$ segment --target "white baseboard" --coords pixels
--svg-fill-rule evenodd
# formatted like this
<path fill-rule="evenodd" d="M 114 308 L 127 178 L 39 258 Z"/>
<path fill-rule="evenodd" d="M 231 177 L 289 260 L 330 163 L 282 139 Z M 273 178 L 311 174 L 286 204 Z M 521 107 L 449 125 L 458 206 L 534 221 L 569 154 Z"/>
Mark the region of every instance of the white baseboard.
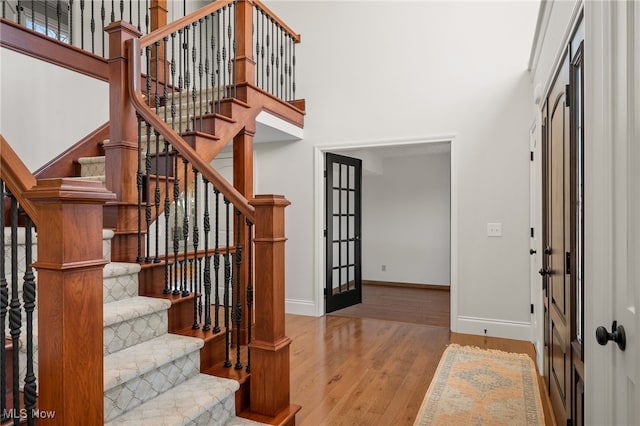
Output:
<path fill-rule="evenodd" d="M 292 314 L 317 317 L 317 309 L 316 305 L 313 301 L 293 299 L 285 299 L 285 313 Z"/>
<path fill-rule="evenodd" d="M 531 324 L 528 322 L 521 322 L 500 320 L 474 317 L 457 316 L 457 328 L 456 332 L 465 334 L 482 335 L 519 340 L 530 341 L 531 337 Z"/>

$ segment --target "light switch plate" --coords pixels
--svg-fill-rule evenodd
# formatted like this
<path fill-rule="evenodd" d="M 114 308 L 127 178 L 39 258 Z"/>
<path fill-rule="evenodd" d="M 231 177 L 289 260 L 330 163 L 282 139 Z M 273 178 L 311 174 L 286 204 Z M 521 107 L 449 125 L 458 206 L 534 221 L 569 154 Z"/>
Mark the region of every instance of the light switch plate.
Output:
<path fill-rule="evenodd" d="M 487 235 L 490 237 L 501 237 L 502 235 L 502 223 L 488 223 L 487 226 Z"/>

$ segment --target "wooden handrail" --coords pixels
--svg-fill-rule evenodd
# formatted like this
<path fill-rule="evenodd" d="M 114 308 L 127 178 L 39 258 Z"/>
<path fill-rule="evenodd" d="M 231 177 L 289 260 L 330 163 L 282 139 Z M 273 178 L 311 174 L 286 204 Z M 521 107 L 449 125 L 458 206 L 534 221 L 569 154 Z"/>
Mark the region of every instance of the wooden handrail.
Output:
<path fill-rule="evenodd" d="M 145 36 L 141 37 L 140 42 L 140 49 L 153 45 L 155 43 L 200 19 L 234 2 L 234 0 L 219 0 L 205 6 L 190 14 L 182 18 L 176 20 L 160 29 L 157 30 Z"/>
<path fill-rule="evenodd" d="M 252 3 L 263 11 L 273 19 L 273 21 L 292 37 L 295 43 L 300 43 L 302 37 L 292 29 L 273 12 L 268 8 L 265 4 L 258 0 L 251 0 L 250 2 Z"/>
<path fill-rule="evenodd" d="M 35 187 L 37 182 L 35 177 L 31 173 L 26 166 L 14 151 L 4 137 L 0 133 L 0 170 L 2 178 L 11 192 L 34 223 L 38 226 L 38 218 L 37 211 L 33 203 L 22 195 L 26 192 Z M 0 212 L 1 215 L 5 212 Z"/>
<path fill-rule="evenodd" d="M 215 170 L 206 162 L 202 160 L 184 140 L 147 106 L 143 98 L 140 85 L 141 65 L 140 61 L 141 39 L 131 39 L 126 42 L 128 51 L 129 73 L 129 84 L 130 98 L 136 110 L 145 121 L 149 124 L 173 146 L 181 156 L 187 160 L 211 183 L 243 214 L 253 222 L 255 218 L 255 210 L 242 195 Z"/>
<path fill-rule="evenodd" d="M 70 70 L 105 82 L 109 81 L 107 60 L 82 49 L 31 30 L 6 19 L 0 18 L 0 46 Z"/>

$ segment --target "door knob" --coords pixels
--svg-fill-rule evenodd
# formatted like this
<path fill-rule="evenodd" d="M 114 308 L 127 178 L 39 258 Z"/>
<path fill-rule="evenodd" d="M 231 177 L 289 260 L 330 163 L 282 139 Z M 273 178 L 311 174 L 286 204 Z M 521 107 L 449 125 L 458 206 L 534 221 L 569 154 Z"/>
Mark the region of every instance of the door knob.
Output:
<path fill-rule="evenodd" d="M 622 325 L 618 326 L 617 321 L 613 321 L 612 327 L 612 331 L 610 334 L 604 326 L 599 326 L 596 330 L 596 339 L 599 344 L 604 346 L 610 341 L 616 342 L 620 350 L 624 351 L 626 348 L 626 336 L 624 328 Z"/>
<path fill-rule="evenodd" d="M 552 254 L 552 248 L 549 246 L 547 246 L 544 250 L 544 254 L 548 255 Z"/>
<path fill-rule="evenodd" d="M 529 254 L 530 252 L 530 255 L 536 254 L 538 252 L 534 249 L 530 249 Z"/>
<path fill-rule="evenodd" d="M 538 271 L 540 275 L 544 277 L 544 276 L 552 274 L 550 273 L 552 272 L 548 269 L 546 268 L 542 268 Z"/>

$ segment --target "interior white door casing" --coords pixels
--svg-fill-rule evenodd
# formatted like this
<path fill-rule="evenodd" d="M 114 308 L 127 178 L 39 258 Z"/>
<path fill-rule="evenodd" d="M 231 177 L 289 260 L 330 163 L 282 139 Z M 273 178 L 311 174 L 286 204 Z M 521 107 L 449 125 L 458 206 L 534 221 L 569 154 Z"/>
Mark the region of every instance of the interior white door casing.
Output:
<path fill-rule="evenodd" d="M 634 2 L 585 1 L 585 102 L 585 373 L 586 379 L 585 402 L 585 418 L 588 424 L 607 424 L 616 425 L 637 424 L 640 418 L 640 348 L 637 340 L 640 332 L 640 215 L 640 59 L 640 5 Z M 610 332 L 613 319 L 626 328 L 627 348 L 623 353 L 613 342 L 601 347 L 595 342 L 594 331 L 599 326 L 606 326 Z"/>
<path fill-rule="evenodd" d="M 408 140 L 398 140 L 355 142 L 351 144 L 335 144 L 318 146 L 314 147 L 314 163 L 315 215 L 314 219 L 315 237 L 315 250 L 316 254 L 314 262 L 315 312 L 315 316 L 321 316 L 325 314 L 324 297 L 324 285 L 325 281 L 324 264 L 324 200 L 323 186 L 324 182 L 324 154 L 329 151 L 337 153 L 344 150 L 373 148 L 446 142 L 450 143 L 451 202 L 450 217 L 451 236 L 450 255 L 450 326 L 452 331 L 456 331 L 457 327 L 458 307 L 457 289 L 458 271 L 458 252 L 457 237 L 458 233 L 457 196 L 457 179 L 455 134 L 431 137 L 419 138 Z"/>
<path fill-rule="evenodd" d="M 542 266 L 542 208 L 540 202 L 542 198 L 542 172 L 541 168 L 542 158 L 540 120 L 540 114 L 538 114 L 530 130 L 530 150 L 532 154 L 532 160 L 530 164 L 530 228 L 534 230 L 530 237 L 530 281 L 531 301 L 533 308 L 531 316 L 531 335 L 530 340 L 534 343 L 537 355 L 536 360 L 539 371 L 543 371 L 544 357 L 544 321 L 543 317 L 544 309 L 542 286 L 542 278 L 539 273 Z"/>

